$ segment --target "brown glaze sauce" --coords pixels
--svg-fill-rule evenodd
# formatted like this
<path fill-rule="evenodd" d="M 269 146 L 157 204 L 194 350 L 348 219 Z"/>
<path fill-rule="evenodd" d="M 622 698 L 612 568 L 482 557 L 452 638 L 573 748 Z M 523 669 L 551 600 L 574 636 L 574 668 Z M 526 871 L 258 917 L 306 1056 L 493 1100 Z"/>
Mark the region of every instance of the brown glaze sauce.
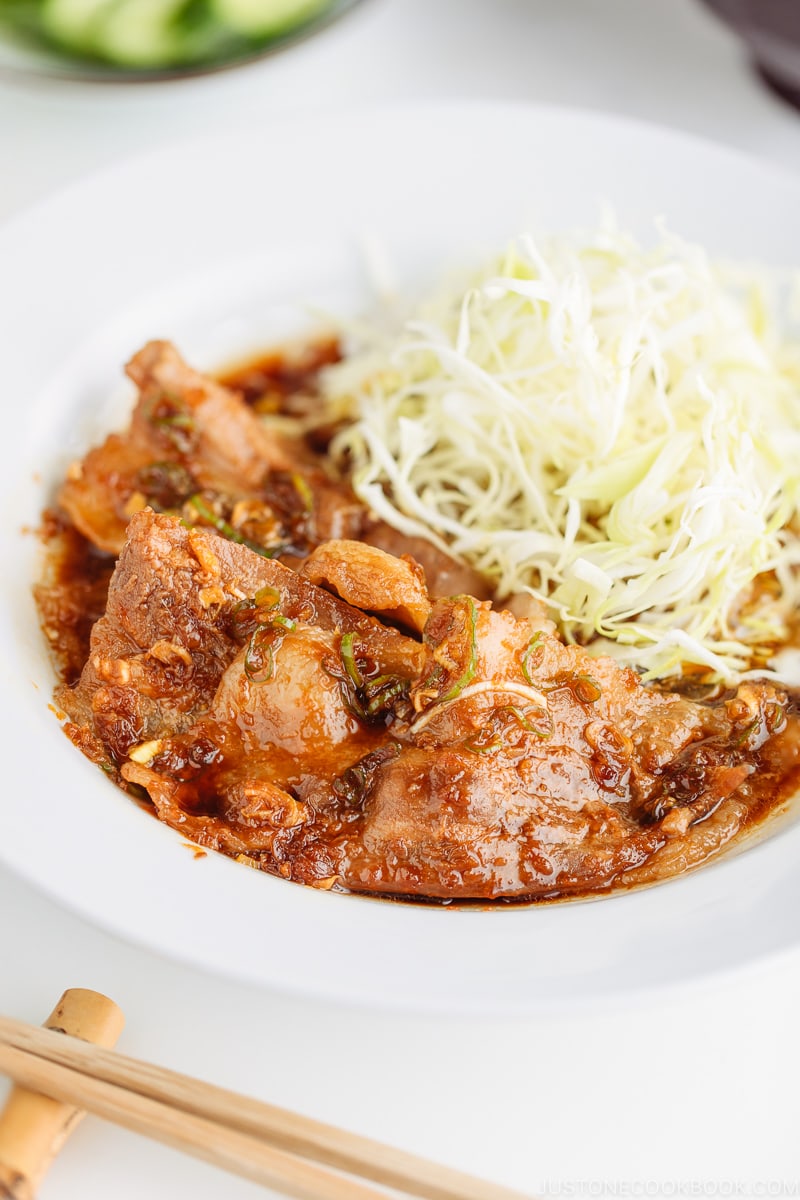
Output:
<path fill-rule="evenodd" d="M 34 591 L 42 625 L 61 679 L 66 685 L 72 685 L 78 680 L 89 653 L 89 643 L 92 627 L 105 610 L 109 584 L 116 561 L 114 557 L 100 552 L 71 525 L 63 513 L 53 509 L 45 511 L 39 533 L 47 548 L 46 568 Z"/>
<path fill-rule="evenodd" d="M 342 356 L 338 339 L 331 337 L 300 344 L 292 349 L 273 350 L 218 373 L 219 382 L 239 392 L 247 404 L 260 414 L 281 413 L 292 415 L 308 411 L 308 403 L 317 393 L 315 380 L 322 368 L 340 361 Z"/>

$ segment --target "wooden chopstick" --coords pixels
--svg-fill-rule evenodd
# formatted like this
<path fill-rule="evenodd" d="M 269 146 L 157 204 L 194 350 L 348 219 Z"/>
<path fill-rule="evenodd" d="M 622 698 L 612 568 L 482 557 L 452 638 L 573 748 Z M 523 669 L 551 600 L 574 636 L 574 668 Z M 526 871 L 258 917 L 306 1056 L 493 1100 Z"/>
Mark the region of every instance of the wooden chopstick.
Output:
<path fill-rule="evenodd" d="M 182 1150 L 300 1200 L 387 1200 L 386 1193 L 357 1182 L 353 1177 L 426 1200 L 531 1200 L 518 1192 L 483 1181 L 375 1141 L 159 1067 L 138 1061 L 14 1019 L 0 1017 L 0 1070 L 26 1086 Z"/>
<path fill-rule="evenodd" d="M 84 1115 L 79 1109 L 18 1085 L 12 1088 L 0 1113 L 0 1198 L 7 1200 L 33 1200 L 51 1163 Z M 124 1027 L 124 1015 L 114 1001 L 95 991 L 84 989 L 69 989 L 64 993 L 44 1024 L 47 1028 L 109 1048 L 114 1046 Z"/>

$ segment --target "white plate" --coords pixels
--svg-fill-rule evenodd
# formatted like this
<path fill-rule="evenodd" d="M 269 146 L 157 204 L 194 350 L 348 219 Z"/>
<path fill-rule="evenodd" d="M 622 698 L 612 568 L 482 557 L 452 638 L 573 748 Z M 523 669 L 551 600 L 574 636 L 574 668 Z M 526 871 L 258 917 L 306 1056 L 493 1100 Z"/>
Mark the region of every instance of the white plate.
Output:
<path fill-rule="evenodd" d="M 762 954 L 793 952 L 800 937 L 800 826 L 791 822 L 762 844 L 673 883 L 592 903 L 466 911 L 406 905 L 313 891 L 265 876 L 213 854 L 196 861 L 180 837 L 131 803 L 68 743 L 48 706 L 53 679 L 29 593 L 39 550 L 19 528 L 33 524 L 65 464 L 110 426 L 124 421 L 131 395 L 121 381 L 121 363 L 149 336 L 171 337 L 200 367 L 218 365 L 245 350 L 263 347 L 307 325 L 306 303 L 349 312 L 369 302 L 359 241 L 365 231 L 380 236 L 405 282 L 433 276 L 446 264 L 488 248 L 532 222 L 548 228 L 596 220 L 600 201 L 611 201 L 624 223 L 646 235 L 656 214 L 719 254 L 800 264 L 799 183 L 733 153 L 656 128 L 604 117 L 527 107 L 458 105 L 400 109 L 300 121 L 167 148 L 93 177 L 24 214 L 0 234 L 0 335 L 7 430 L 1 450 L 4 585 L 0 642 L 5 668 L 0 713 L 4 742 L 0 853 L 6 863 L 87 918 L 172 957 L 260 984 L 338 999 L 407 1008 L 515 1012 L 612 1000 L 621 994 L 744 966 Z"/>

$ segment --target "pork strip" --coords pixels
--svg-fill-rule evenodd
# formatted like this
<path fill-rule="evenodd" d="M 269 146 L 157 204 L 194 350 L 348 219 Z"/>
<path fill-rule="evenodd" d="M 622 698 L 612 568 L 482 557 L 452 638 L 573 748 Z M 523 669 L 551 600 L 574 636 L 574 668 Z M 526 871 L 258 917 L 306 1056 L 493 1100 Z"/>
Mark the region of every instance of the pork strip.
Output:
<path fill-rule="evenodd" d="M 237 607 L 249 604 L 261 589 L 274 589 L 274 609 L 287 621 L 304 621 L 328 632 L 353 632 L 368 638 L 390 670 L 406 669 L 411 675 L 419 662 L 420 646 L 305 581 L 285 566 L 199 528 L 188 529 L 174 517 L 145 510 L 132 518 L 124 548 L 111 581 L 106 612 L 93 628 L 88 659 L 76 688 L 61 688 L 56 699 L 75 725 L 92 732 L 113 761 L 123 761 L 135 744 L 184 732 L 210 708 L 224 671 L 243 650 L 231 626 Z"/>
<path fill-rule="evenodd" d="M 353 890 L 479 898 L 549 896 L 600 890 L 619 882 L 648 882 L 678 862 L 686 869 L 706 860 L 744 827 L 760 802 L 746 787 L 762 750 L 788 722 L 785 699 L 768 684 L 745 684 L 729 702 L 712 707 L 644 688 L 634 672 L 560 642 L 544 631 L 530 635 L 530 625 L 482 604 L 438 603 L 427 628 L 429 658 L 411 693 L 417 715 L 393 728 L 402 750 L 363 779 L 359 800 L 364 819 L 347 842 L 340 867 L 342 881 Z M 458 633 L 468 631 L 474 618 L 473 652 L 458 659 Z"/>
<path fill-rule="evenodd" d="M 187 490 L 258 491 L 270 471 L 292 469 L 286 450 L 236 394 L 189 367 L 169 341 L 151 341 L 133 357 L 125 370 L 140 391 L 127 434 L 113 434 L 71 469 L 59 495 L 59 501 L 81 533 L 102 550 L 116 554 L 121 551 L 129 518 L 146 504 L 148 483 L 143 482 L 143 473 L 158 464 L 180 469 L 190 481 Z"/>

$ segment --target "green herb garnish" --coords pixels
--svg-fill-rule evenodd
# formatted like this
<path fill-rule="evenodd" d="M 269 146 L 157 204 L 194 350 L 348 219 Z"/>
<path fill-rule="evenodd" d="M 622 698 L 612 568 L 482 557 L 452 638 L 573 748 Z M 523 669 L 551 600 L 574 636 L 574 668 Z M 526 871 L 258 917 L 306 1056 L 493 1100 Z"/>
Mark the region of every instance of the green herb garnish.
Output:
<path fill-rule="evenodd" d="M 146 414 L 146 419 L 150 425 L 168 439 L 180 454 L 186 454 L 191 450 L 195 440 L 196 426 L 194 417 L 181 395 L 167 390 L 160 390 L 151 398 Z"/>
<path fill-rule="evenodd" d="M 303 506 L 303 510 L 306 515 L 310 514 L 313 510 L 313 493 L 308 483 L 303 476 L 298 473 L 291 473 L 291 481 L 295 489 L 301 500 Z"/>
<path fill-rule="evenodd" d="M 602 694 L 602 689 L 600 685 L 593 677 L 584 674 L 576 677 L 571 686 L 573 693 L 580 702 L 585 703 L 594 703 L 599 700 Z"/>
<path fill-rule="evenodd" d="M 355 632 L 349 632 L 341 636 L 340 647 L 340 654 L 344 668 L 355 689 L 361 688 L 363 684 L 363 679 L 357 665 L 354 648 L 355 638 Z"/>
<path fill-rule="evenodd" d="M 486 730 L 482 730 L 462 742 L 463 747 L 472 753 L 483 755 L 492 754 L 503 748 L 505 743 L 498 733 Z"/>
<path fill-rule="evenodd" d="M 197 512 L 200 517 L 226 539 L 245 546 L 254 552 L 265 558 L 272 558 L 281 553 L 285 548 L 285 544 L 281 543 L 269 548 L 255 542 L 239 533 L 232 525 L 217 514 L 198 492 L 188 498 L 187 503 Z"/>
<path fill-rule="evenodd" d="M 520 664 L 523 676 L 529 685 L 534 686 L 530 671 L 531 667 L 540 665 L 544 655 L 544 646 L 542 643 L 543 631 L 537 631 L 531 638 L 522 656 Z M 536 656 L 534 662 L 530 662 L 534 653 Z"/>
<path fill-rule="evenodd" d="M 440 702 L 447 702 L 457 697 L 461 692 L 472 680 L 476 673 L 478 657 L 477 640 L 477 607 L 473 599 L 469 597 L 459 597 L 467 602 L 468 610 L 468 628 L 470 640 L 470 647 L 468 664 L 462 674 L 444 695 L 440 698 Z"/>
<path fill-rule="evenodd" d="M 407 694 L 411 682 L 399 676 L 384 674 L 376 675 L 377 667 L 364 657 L 360 662 L 356 650 L 357 632 L 349 631 L 341 636 L 339 651 L 340 668 L 338 663 L 328 661 L 324 664 L 327 672 L 339 682 L 344 703 L 350 713 L 367 724 L 375 724 L 383 720 L 397 699 Z"/>
<path fill-rule="evenodd" d="M 251 636 L 245 652 L 244 663 L 244 673 L 250 681 L 258 684 L 266 682 L 273 677 L 275 664 L 274 637 L 273 630 L 268 626 L 261 625 L 256 627 Z"/>
<path fill-rule="evenodd" d="M 448 702 L 458 697 L 465 687 L 469 685 L 476 674 L 478 659 L 477 632 L 477 607 L 475 602 L 470 596 L 455 596 L 450 602 L 453 607 L 450 626 L 444 635 L 436 642 L 432 641 L 428 632 L 429 620 L 424 637 L 427 644 L 431 646 L 435 662 L 428 676 L 415 690 L 419 694 L 430 698 L 431 702 L 437 704 Z M 469 640 L 469 650 L 466 665 L 461 674 L 442 695 L 429 693 L 438 686 L 446 675 L 446 670 L 441 660 L 445 654 L 457 661 L 455 657 L 447 654 L 448 642 L 457 637 L 462 642 L 465 632 Z M 454 617 L 457 607 L 466 608 L 466 619 L 462 628 L 454 630 Z"/>
<path fill-rule="evenodd" d="M 135 478 L 135 487 L 145 495 L 151 507 L 158 511 L 165 511 L 178 508 L 197 488 L 196 482 L 189 471 L 179 463 L 168 461 L 152 463 L 140 469 Z"/>
<path fill-rule="evenodd" d="M 552 735 L 553 729 L 553 721 L 548 711 L 547 715 L 549 724 L 548 730 L 544 730 L 532 722 L 526 715 L 522 709 L 515 705 L 508 705 L 499 710 L 502 713 L 506 713 L 525 731 L 531 733 L 541 740 L 546 740 Z"/>
<path fill-rule="evenodd" d="M 346 769 L 332 784 L 334 793 L 349 804 L 357 804 L 365 799 L 373 780 L 374 773 L 387 762 L 397 757 L 401 752 L 400 744 L 392 741 L 370 752 L 352 766 Z"/>

